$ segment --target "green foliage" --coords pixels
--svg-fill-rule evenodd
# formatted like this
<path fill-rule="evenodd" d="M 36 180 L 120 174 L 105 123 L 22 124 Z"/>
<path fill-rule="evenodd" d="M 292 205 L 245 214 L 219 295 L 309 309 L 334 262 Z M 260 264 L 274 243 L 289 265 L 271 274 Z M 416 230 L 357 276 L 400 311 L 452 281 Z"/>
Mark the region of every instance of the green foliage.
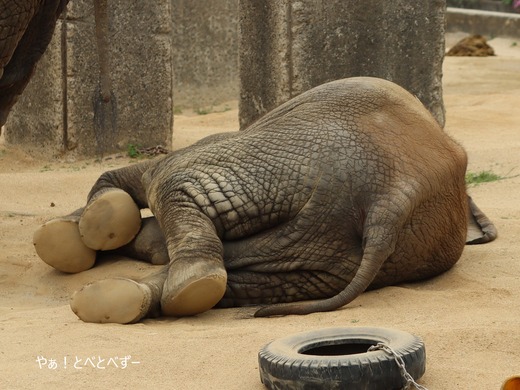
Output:
<path fill-rule="evenodd" d="M 141 157 L 141 152 L 139 151 L 140 147 L 139 145 L 132 144 L 128 144 L 127 149 L 127 153 L 130 158 L 137 158 Z"/>
<path fill-rule="evenodd" d="M 466 183 L 469 185 L 477 185 L 483 183 L 491 182 L 504 179 L 500 176 L 492 172 L 488 171 L 482 171 L 477 173 L 471 172 L 467 172 L 466 176 L 465 177 Z"/>
<path fill-rule="evenodd" d="M 200 107 L 196 109 L 194 109 L 194 112 L 199 115 L 206 115 L 212 113 L 218 113 L 230 111 L 233 108 L 229 107 L 226 103 L 223 108 L 221 107 L 216 107 L 213 105 L 209 106 L 211 107 L 202 108 Z"/>

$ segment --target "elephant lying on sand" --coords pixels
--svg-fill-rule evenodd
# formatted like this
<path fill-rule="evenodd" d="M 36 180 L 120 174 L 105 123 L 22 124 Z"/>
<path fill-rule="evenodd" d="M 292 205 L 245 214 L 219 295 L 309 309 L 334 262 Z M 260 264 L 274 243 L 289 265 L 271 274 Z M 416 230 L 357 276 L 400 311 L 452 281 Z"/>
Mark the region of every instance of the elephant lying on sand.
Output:
<path fill-rule="evenodd" d="M 107 279 L 87 285 L 74 294 L 70 305 L 83 321 L 128 323 L 159 314 L 175 316 L 190 315 L 206 311 L 214 306 L 271 305 L 256 311 L 257 316 L 297 314 L 334 310 L 350 302 L 367 289 L 432 277 L 450 269 L 459 258 L 466 243 L 489 242 L 497 236 L 494 226 L 466 194 L 465 177 L 467 158 L 464 149 L 446 135 L 417 99 L 395 84 L 375 78 L 353 78 L 328 83 L 304 93 L 279 107 L 243 131 L 213 136 L 165 157 L 104 173 L 92 188 L 86 207 L 68 216 L 45 224 L 35 234 L 36 249 L 46 263 L 69 272 L 78 272 L 93 265 L 96 250 L 119 249 L 155 263 L 169 262 L 161 271 L 138 282 L 127 279 Z M 147 220 L 142 230 L 139 210 L 149 207 L 157 219 Z M 47 250 L 54 236 L 60 245 L 70 236 L 70 246 L 62 250 Z M 78 254 L 73 265 L 68 260 L 71 253 Z"/>

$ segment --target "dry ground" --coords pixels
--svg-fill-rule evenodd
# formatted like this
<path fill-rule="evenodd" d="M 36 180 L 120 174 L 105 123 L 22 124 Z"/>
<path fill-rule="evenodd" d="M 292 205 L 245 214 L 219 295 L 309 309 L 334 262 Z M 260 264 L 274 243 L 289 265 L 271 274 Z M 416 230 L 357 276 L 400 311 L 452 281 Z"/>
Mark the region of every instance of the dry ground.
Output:
<path fill-rule="evenodd" d="M 335 326 L 371 326 L 394 327 L 423 336 L 427 350 L 427 370 L 420 383 L 432 390 L 471 389 L 498 389 L 505 378 L 520 371 L 520 108 L 520 48 L 511 40 L 495 39 L 490 42 L 498 56 L 485 58 L 447 58 L 445 64 L 445 101 L 447 109 L 447 130 L 466 147 L 470 158 L 469 169 L 474 172 L 489 170 L 508 178 L 503 180 L 471 187 L 470 192 L 479 205 L 498 226 L 500 238 L 489 245 L 467 247 L 459 263 L 448 273 L 427 282 L 386 288 L 364 294 L 345 308 L 329 313 L 266 319 L 250 319 L 251 309 L 214 310 L 192 318 L 147 320 L 134 326 L 86 324 L 77 319 L 67 305 L 71 293 L 88 281 L 109 276 L 131 276 L 149 272 L 151 266 L 125 259 L 106 261 L 89 271 L 74 276 L 56 272 L 38 259 L 32 247 L 32 234 L 37 226 L 50 218 L 64 214 L 82 205 L 90 187 L 101 172 L 128 163 L 128 157 L 104 161 L 52 162 L 30 159 L 21 151 L 0 145 L 0 358 L 0 389 L 69 389 L 120 388 L 260 390 L 257 351 L 270 340 L 296 332 Z M 181 146 L 214 131 L 237 129 L 237 112 L 234 107 L 229 111 L 201 116 L 184 114 L 176 117 L 175 145 Z M 112 360 L 106 369 L 83 366 L 88 358 L 104 366 Z M 131 356 L 127 368 L 121 368 L 124 356 Z M 48 360 L 40 369 L 38 356 Z M 73 367 L 77 360 L 82 368 Z"/>

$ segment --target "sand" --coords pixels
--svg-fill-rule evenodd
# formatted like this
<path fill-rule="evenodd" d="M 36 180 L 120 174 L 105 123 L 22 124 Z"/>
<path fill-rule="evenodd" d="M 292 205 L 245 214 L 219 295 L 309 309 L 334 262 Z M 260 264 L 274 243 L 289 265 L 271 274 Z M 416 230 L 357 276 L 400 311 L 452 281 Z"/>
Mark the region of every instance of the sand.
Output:
<path fill-rule="evenodd" d="M 88 281 L 114 276 L 136 276 L 151 272 L 153 266 L 123 258 L 107 259 L 91 270 L 73 276 L 57 272 L 39 260 L 32 246 L 32 235 L 37 226 L 51 218 L 65 214 L 82 205 L 90 187 L 103 171 L 128 164 L 131 159 L 125 156 L 101 161 L 47 161 L 27 157 L 23 151 L 0 144 L 0 344 L 0 389 L 131 389 L 144 388 L 167 389 L 262 389 L 258 371 L 257 354 L 260 348 L 271 340 L 297 332 L 329 327 L 393 327 L 419 335 L 424 339 L 427 352 L 427 370 L 420 383 L 430 389 L 497 389 L 508 376 L 520 373 L 520 130 L 520 48 L 512 40 L 496 38 L 490 42 L 497 52 L 496 58 L 446 58 L 444 92 L 447 114 L 446 130 L 464 145 L 469 154 L 469 171 L 489 170 L 506 178 L 500 181 L 472 186 L 469 191 L 479 205 L 496 224 L 500 237 L 491 244 L 466 247 L 461 259 L 451 271 L 429 281 L 386 288 L 365 293 L 343 309 L 328 313 L 261 319 L 250 318 L 254 308 L 215 310 L 190 318 L 159 318 L 132 325 L 88 324 L 78 320 L 68 305 L 70 295 Z M 175 118 L 175 146 L 180 147 L 212 132 L 238 129 L 236 103 L 231 102 L 227 111 L 205 115 L 182 114 Z M 448 46 L 458 37 L 451 35 Z"/>

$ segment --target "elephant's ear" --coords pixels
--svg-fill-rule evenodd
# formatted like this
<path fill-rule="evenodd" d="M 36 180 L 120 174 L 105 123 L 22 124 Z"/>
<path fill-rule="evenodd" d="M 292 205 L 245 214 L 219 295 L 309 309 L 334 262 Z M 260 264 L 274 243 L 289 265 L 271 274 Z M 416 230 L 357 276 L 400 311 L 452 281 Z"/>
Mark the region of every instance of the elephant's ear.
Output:
<path fill-rule="evenodd" d="M 497 231 L 493 223 L 489 219 L 477 206 L 470 196 L 467 197 L 468 203 L 468 222 L 466 244 L 481 244 L 493 241 L 497 236 Z"/>

